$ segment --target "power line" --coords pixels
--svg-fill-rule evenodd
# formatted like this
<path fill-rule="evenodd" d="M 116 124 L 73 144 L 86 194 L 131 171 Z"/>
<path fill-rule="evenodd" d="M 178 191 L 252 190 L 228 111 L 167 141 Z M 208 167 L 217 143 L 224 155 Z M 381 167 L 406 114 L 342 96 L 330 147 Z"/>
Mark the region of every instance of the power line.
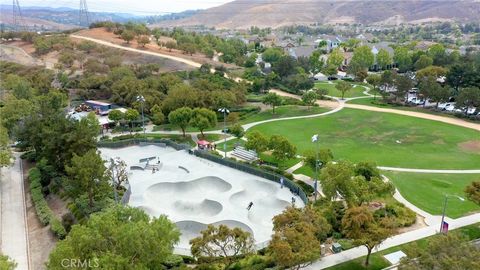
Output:
<path fill-rule="evenodd" d="M 79 19 L 79 25 L 82 26 L 86 26 L 88 27 L 90 25 L 89 14 L 87 5 L 86 0 L 80 0 Z"/>
<path fill-rule="evenodd" d="M 21 30 L 25 31 L 26 29 L 26 25 L 23 17 L 22 14 L 19 2 L 18 0 L 13 0 L 12 8 L 13 18 L 13 27 L 15 31 L 19 31 Z"/>

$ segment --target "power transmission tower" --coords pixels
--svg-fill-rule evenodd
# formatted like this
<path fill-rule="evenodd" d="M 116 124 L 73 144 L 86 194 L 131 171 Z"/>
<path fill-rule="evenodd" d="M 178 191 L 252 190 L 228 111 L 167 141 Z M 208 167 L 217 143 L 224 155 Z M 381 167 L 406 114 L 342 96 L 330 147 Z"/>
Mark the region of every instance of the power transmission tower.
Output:
<path fill-rule="evenodd" d="M 21 30 L 25 31 L 26 29 L 25 21 L 24 21 L 21 10 L 20 5 L 18 0 L 13 0 L 13 23 L 14 31 L 18 31 Z"/>
<path fill-rule="evenodd" d="M 89 14 L 87 5 L 86 0 L 80 0 L 79 19 L 79 25 L 82 26 L 86 26 L 88 27 L 90 25 Z"/>

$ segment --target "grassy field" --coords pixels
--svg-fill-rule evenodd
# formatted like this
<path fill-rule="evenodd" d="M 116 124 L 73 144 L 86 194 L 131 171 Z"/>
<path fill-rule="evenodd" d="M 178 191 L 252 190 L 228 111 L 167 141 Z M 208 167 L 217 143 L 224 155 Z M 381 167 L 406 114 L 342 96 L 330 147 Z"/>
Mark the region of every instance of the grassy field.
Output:
<path fill-rule="evenodd" d="M 441 215 L 443 206 L 444 194 L 457 195 L 465 198 L 464 188 L 473 181 L 480 181 L 480 174 L 431 174 L 417 173 L 383 172 L 391 180 L 399 190 L 403 197 L 418 207 L 432 214 Z M 480 207 L 472 202 L 467 200 L 463 202 L 456 198 L 449 198 L 446 212 L 448 217 L 457 218 L 476 211 L 480 211 Z"/>
<path fill-rule="evenodd" d="M 330 109 L 316 106 L 309 108 L 305 106 L 286 105 L 284 106 L 280 106 L 275 108 L 275 114 L 272 113 L 272 109 L 265 110 L 265 111 L 248 114 L 245 118 L 240 120 L 240 124 L 244 124 L 271 119 L 275 119 L 289 117 L 310 115 L 323 113 L 328 111 Z M 180 130 L 179 128 L 170 124 L 165 124 L 161 125 L 153 126 L 153 131 L 163 131 Z M 204 131 L 219 130 L 223 129 L 223 121 L 219 121 L 214 128 L 207 129 Z M 188 127 L 186 131 L 189 132 L 198 132 L 198 129 L 192 127 Z M 231 124 L 227 123 L 227 127 Z"/>
<path fill-rule="evenodd" d="M 229 140 L 228 140 L 226 144 L 227 144 L 227 151 L 233 151 L 236 145 L 240 145 L 243 146 L 246 142 L 246 141 L 239 139 L 235 139 L 237 138 Z M 221 144 L 217 144 L 217 150 L 222 151 L 224 150 L 224 143 L 219 143 Z"/>
<path fill-rule="evenodd" d="M 407 247 L 413 243 L 413 242 L 397 246 L 378 252 L 372 254 L 370 258 L 370 264 L 368 268 L 364 267 L 365 256 L 349 261 L 327 268 L 327 270 L 379 270 L 384 268 L 390 266 L 390 264 L 383 256 L 400 250 L 405 251 Z M 457 232 L 464 236 L 468 240 L 472 240 L 480 238 L 480 223 L 477 223 L 457 229 L 450 231 L 453 232 Z M 426 248 L 427 246 L 428 240 L 436 236 L 432 236 L 425 238 L 421 239 L 414 242 L 421 248 Z"/>
<path fill-rule="evenodd" d="M 329 109 L 322 107 L 315 106 L 311 107 L 291 105 L 286 105 L 284 106 L 280 106 L 275 108 L 275 114 L 273 114 L 272 109 L 269 109 L 258 113 L 254 113 L 250 115 L 246 118 L 241 120 L 239 123 L 244 124 L 261 121 L 272 119 L 276 119 L 280 118 L 300 116 L 310 115 L 323 113 L 328 111 Z"/>
<path fill-rule="evenodd" d="M 480 137 L 478 131 L 434 121 L 399 115 L 350 109 L 346 109 L 331 115 L 313 118 L 289 120 L 262 124 L 251 128 L 268 135 L 276 134 L 285 136 L 297 146 L 298 153 L 302 154 L 308 149 L 314 147 L 311 141 L 311 135 L 319 134 L 320 147 L 329 148 L 333 151 L 335 159 L 347 159 L 354 162 L 363 161 L 373 161 L 382 166 L 435 169 L 480 169 L 480 152 L 474 148 L 478 144 Z"/>
<path fill-rule="evenodd" d="M 335 88 L 335 83 L 329 84 L 331 83 L 323 82 L 318 82 L 316 83 L 315 84 L 315 88 L 324 89 L 328 90 L 328 94 L 329 96 L 340 97 L 342 96 L 341 92 Z M 347 92 L 346 92 L 344 97 L 347 98 L 353 97 L 366 96 L 362 93 L 366 90 L 364 87 L 357 85 L 357 86 L 351 89 Z"/>

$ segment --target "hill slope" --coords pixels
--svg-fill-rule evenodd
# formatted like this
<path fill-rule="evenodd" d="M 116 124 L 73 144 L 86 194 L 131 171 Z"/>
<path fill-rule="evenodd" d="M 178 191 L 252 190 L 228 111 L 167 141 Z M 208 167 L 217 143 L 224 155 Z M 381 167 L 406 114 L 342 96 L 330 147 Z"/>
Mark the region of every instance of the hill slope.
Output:
<path fill-rule="evenodd" d="M 454 0 L 450 1 L 438 0 L 409 0 L 389 1 L 343 0 L 337 1 L 329 0 L 238 0 L 217 7 L 208 9 L 200 12 L 196 15 L 185 19 L 160 23 L 161 26 L 173 26 L 199 25 L 214 26 L 220 28 L 247 28 L 254 25 L 261 27 L 275 27 L 298 24 L 326 23 L 330 24 L 341 23 L 361 23 L 366 24 L 381 23 L 389 24 L 403 22 L 437 21 L 442 20 L 472 21 L 479 20 L 480 0 Z"/>

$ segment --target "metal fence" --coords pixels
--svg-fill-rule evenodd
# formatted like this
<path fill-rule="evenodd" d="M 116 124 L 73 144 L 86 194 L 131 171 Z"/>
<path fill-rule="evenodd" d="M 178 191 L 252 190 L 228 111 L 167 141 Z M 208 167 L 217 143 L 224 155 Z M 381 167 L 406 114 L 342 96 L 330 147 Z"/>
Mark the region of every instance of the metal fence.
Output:
<path fill-rule="evenodd" d="M 308 198 L 302 188 L 291 180 L 284 176 L 273 172 L 244 163 L 239 162 L 231 159 L 225 159 L 219 156 L 211 154 L 205 151 L 201 151 L 195 150 L 194 154 L 198 157 L 204 158 L 209 160 L 232 168 L 255 175 L 275 182 L 280 183 L 280 179 L 283 178 L 284 180 L 284 185 L 289 188 L 291 192 L 298 195 L 306 205 L 308 202 Z"/>
<path fill-rule="evenodd" d="M 191 149 L 191 146 L 187 144 L 179 144 L 171 140 L 167 139 L 158 139 L 133 138 L 129 139 L 114 141 L 100 141 L 97 143 L 98 147 L 113 148 L 120 148 L 133 145 L 144 145 L 148 144 L 161 146 L 163 147 L 168 146 L 173 148 L 177 150 L 186 150 Z"/>

